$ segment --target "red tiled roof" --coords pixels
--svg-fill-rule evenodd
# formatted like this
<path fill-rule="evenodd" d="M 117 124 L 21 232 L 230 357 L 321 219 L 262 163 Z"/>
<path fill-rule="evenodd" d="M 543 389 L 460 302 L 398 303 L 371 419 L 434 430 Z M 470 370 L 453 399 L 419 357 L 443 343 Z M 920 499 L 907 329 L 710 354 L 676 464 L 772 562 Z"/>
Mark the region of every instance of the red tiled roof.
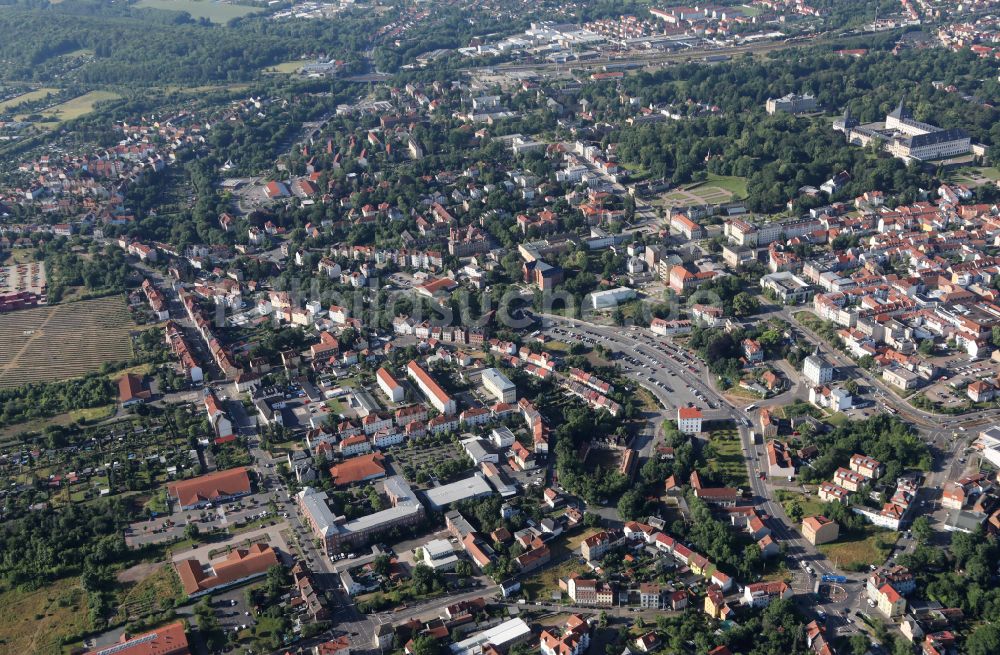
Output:
<path fill-rule="evenodd" d="M 148 632 L 129 638 L 124 634 L 118 643 L 96 650 L 90 651 L 85 655 L 151 655 L 186 655 L 190 654 L 184 624 L 179 621 Z"/>
<path fill-rule="evenodd" d="M 182 506 L 189 506 L 219 498 L 250 493 L 250 482 L 247 467 L 241 467 L 213 473 L 178 482 L 168 485 L 168 493 L 179 501 Z"/>
<path fill-rule="evenodd" d="M 216 587 L 226 585 L 245 578 L 265 573 L 269 567 L 278 564 L 276 553 L 270 546 L 263 544 L 254 544 L 248 549 L 238 549 L 233 551 L 221 562 L 213 566 L 208 574 L 200 562 L 193 558 L 176 562 L 175 567 L 185 592 L 188 596 Z"/>
<path fill-rule="evenodd" d="M 348 485 L 378 476 L 385 475 L 386 471 L 383 465 L 384 456 L 380 453 L 374 453 L 349 459 L 330 468 L 330 474 L 334 484 L 338 486 Z"/>

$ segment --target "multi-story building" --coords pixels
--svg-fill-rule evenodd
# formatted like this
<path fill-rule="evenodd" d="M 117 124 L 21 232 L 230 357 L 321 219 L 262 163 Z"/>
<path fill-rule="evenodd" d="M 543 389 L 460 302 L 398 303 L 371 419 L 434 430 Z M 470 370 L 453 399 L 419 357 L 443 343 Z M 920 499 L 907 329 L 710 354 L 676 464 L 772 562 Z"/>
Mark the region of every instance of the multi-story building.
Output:
<path fill-rule="evenodd" d="M 750 584 L 745 586 L 741 602 L 752 607 L 760 607 L 769 605 L 774 599 L 786 599 L 792 596 L 792 588 L 782 581 L 775 582 L 763 582 Z"/>
<path fill-rule="evenodd" d="M 850 459 L 849 468 L 853 471 L 869 479 L 880 478 L 885 469 L 880 462 L 867 456 L 859 454 L 854 454 Z"/>
<path fill-rule="evenodd" d="M 767 113 L 771 115 L 780 112 L 794 114 L 811 112 L 816 110 L 818 106 L 815 97 L 809 94 L 799 95 L 790 92 L 789 94 L 780 98 L 768 98 L 765 105 Z"/>
<path fill-rule="evenodd" d="M 376 373 L 376 377 L 379 387 L 392 403 L 398 403 L 403 401 L 405 395 L 405 391 L 403 387 L 389 371 L 381 366 Z"/>
<path fill-rule="evenodd" d="M 815 386 L 825 385 L 832 381 L 834 376 L 834 368 L 826 359 L 821 356 L 817 347 L 814 353 L 805 358 L 803 365 L 803 375 L 809 383 Z"/>
<path fill-rule="evenodd" d="M 296 495 L 299 508 L 316 537 L 322 540 L 327 555 L 339 552 L 344 548 L 360 545 L 391 529 L 411 527 L 422 521 L 426 512 L 403 478 L 395 476 L 384 481 L 384 491 L 391 504 L 390 508 L 348 521 L 344 516 L 335 516 L 329 507 L 327 494 L 308 486 Z"/>
<path fill-rule="evenodd" d="M 896 109 L 887 115 L 884 124 L 875 123 L 863 125 L 851 115 L 850 108 L 846 109 L 842 118 L 834 122 L 833 129 L 844 133 L 847 141 L 853 145 L 865 146 L 874 141 L 881 144 L 882 149 L 895 157 L 908 161 L 914 160 L 919 161 L 953 157 L 968 154 L 972 149 L 970 136 L 960 128 L 943 129 L 933 125 L 915 120 L 902 99 Z"/>
<path fill-rule="evenodd" d="M 813 545 L 818 545 L 836 540 L 839 535 L 839 525 L 835 522 L 823 516 L 811 516 L 804 519 L 802 525 L 802 536 Z"/>
<path fill-rule="evenodd" d="M 433 378 L 422 368 L 415 361 L 411 360 L 407 366 L 408 375 L 416 383 L 418 387 L 427 398 L 431 405 L 442 414 L 447 415 L 451 415 L 455 414 L 457 407 L 456 403 L 449 395 L 445 393 Z"/>
<path fill-rule="evenodd" d="M 484 370 L 481 377 L 484 388 L 493 395 L 501 402 L 510 403 L 516 402 L 517 390 L 515 385 L 501 372 L 495 368 L 489 368 Z"/>
<path fill-rule="evenodd" d="M 580 615 L 572 615 L 567 620 L 562 629 L 561 634 L 556 635 L 548 630 L 542 630 L 539 646 L 541 655 L 581 655 L 586 652 L 590 644 L 590 626 Z"/>
<path fill-rule="evenodd" d="M 678 430 L 683 434 L 699 434 L 702 430 L 703 413 L 698 407 L 679 407 L 677 410 L 677 420 Z"/>

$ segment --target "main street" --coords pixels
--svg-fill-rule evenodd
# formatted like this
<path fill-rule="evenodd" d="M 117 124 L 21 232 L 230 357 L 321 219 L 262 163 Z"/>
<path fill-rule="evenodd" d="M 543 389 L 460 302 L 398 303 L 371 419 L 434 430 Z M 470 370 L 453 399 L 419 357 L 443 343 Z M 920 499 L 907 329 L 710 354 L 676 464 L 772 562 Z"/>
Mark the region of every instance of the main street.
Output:
<path fill-rule="evenodd" d="M 823 575 L 844 575 L 851 584 L 863 581 L 863 576 L 852 576 L 841 571 L 820 552 L 798 534 L 780 503 L 774 499 L 772 485 L 760 479 L 760 473 L 767 470 L 762 449 L 758 450 L 752 442 L 747 415 L 713 387 L 711 374 L 703 364 L 672 344 L 668 339 L 659 337 L 644 329 L 602 325 L 545 313 L 542 317 L 545 332 L 557 337 L 566 333 L 585 342 L 601 345 L 626 357 L 653 363 L 651 368 L 627 366 L 622 369 L 625 374 L 652 393 L 667 409 L 654 419 L 675 418 L 675 409 L 692 401 L 705 408 L 705 420 L 732 420 L 738 427 L 755 505 L 769 517 L 766 522 L 776 539 L 784 543 L 789 572 L 793 577 L 793 587 L 799 594 L 812 593 L 816 580 Z M 848 593 L 845 600 L 830 603 L 825 607 L 829 615 L 839 615 L 858 604 L 857 593 Z M 654 442 L 650 441 L 635 445 L 642 456 L 650 456 Z M 804 565 L 813 568 L 812 575 L 804 570 Z"/>

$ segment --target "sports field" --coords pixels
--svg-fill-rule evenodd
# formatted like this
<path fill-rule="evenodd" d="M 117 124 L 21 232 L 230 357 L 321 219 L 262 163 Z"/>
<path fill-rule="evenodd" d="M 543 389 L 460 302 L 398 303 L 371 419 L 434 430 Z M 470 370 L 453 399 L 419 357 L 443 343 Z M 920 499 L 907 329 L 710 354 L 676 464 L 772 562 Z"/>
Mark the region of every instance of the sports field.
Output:
<path fill-rule="evenodd" d="M 16 311 L 0 315 L 0 388 L 11 388 L 34 382 L 47 382 L 77 377 L 99 369 L 105 362 L 126 362 L 133 356 L 130 333 L 136 326 L 129 315 L 123 295 Z"/>

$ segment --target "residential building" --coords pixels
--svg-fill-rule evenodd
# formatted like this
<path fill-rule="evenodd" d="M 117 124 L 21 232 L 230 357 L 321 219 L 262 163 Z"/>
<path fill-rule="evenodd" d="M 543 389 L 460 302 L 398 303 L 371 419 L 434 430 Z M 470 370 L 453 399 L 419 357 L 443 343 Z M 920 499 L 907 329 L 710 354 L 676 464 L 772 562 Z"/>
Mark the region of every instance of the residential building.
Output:
<path fill-rule="evenodd" d="M 586 620 L 578 615 L 571 615 L 567 620 L 558 635 L 549 630 L 542 630 L 539 646 L 541 655 L 581 655 L 586 652 L 590 644 L 590 627 Z"/>
<path fill-rule="evenodd" d="M 376 373 L 376 377 L 379 387 L 392 403 L 397 403 L 402 402 L 405 396 L 405 392 L 403 387 L 389 371 L 381 366 Z"/>
<path fill-rule="evenodd" d="M 859 454 L 855 454 L 850 458 L 849 469 L 869 479 L 880 478 L 884 471 L 884 468 L 880 462 L 872 458 Z"/>
<path fill-rule="evenodd" d="M 702 411 L 696 407 L 679 407 L 677 410 L 677 420 L 678 430 L 683 434 L 687 434 L 691 435 L 700 433 L 702 430 L 702 422 L 703 418 Z"/>
<path fill-rule="evenodd" d="M 807 517 L 803 520 L 802 527 L 802 536 L 814 546 L 834 541 L 839 537 L 839 525 L 835 522 L 823 516 L 820 515 Z"/>
<path fill-rule="evenodd" d="M 452 415 L 456 413 L 457 409 L 455 401 L 445 393 L 433 378 L 422 368 L 414 361 L 411 360 L 407 366 L 408 376 L 412 378 L 431 404 L 436 409 L 442 414 L 447 415 Z"/>
<path fill-rule="evenodd" d="M 771 477 L 786 477 L 790 479 L 796 474 L 796 468 L 793 459 L 792 451 L 787 443 L 773 440 L 769 440 L 765 446 L 767 455 L 768 473 Z"/>
<path fill-rule="evenodd" d="M 834 368 L 820 355 L 818 347 L 814 353 L 805 358 L 803 365 L 803 375 L 808 382 L 814 386 L 826 385 L 832 381 L 834 376 Z"/>
<path fill-rule="evenodd" d="M 792 596 L 792 588 L 782 581 L 775 582 L 764 582 L 749 584 L 745 586 L 741 602 L 752 607 L 768 606 L 772 600 L 779 599 L 786 599 Z"/>

